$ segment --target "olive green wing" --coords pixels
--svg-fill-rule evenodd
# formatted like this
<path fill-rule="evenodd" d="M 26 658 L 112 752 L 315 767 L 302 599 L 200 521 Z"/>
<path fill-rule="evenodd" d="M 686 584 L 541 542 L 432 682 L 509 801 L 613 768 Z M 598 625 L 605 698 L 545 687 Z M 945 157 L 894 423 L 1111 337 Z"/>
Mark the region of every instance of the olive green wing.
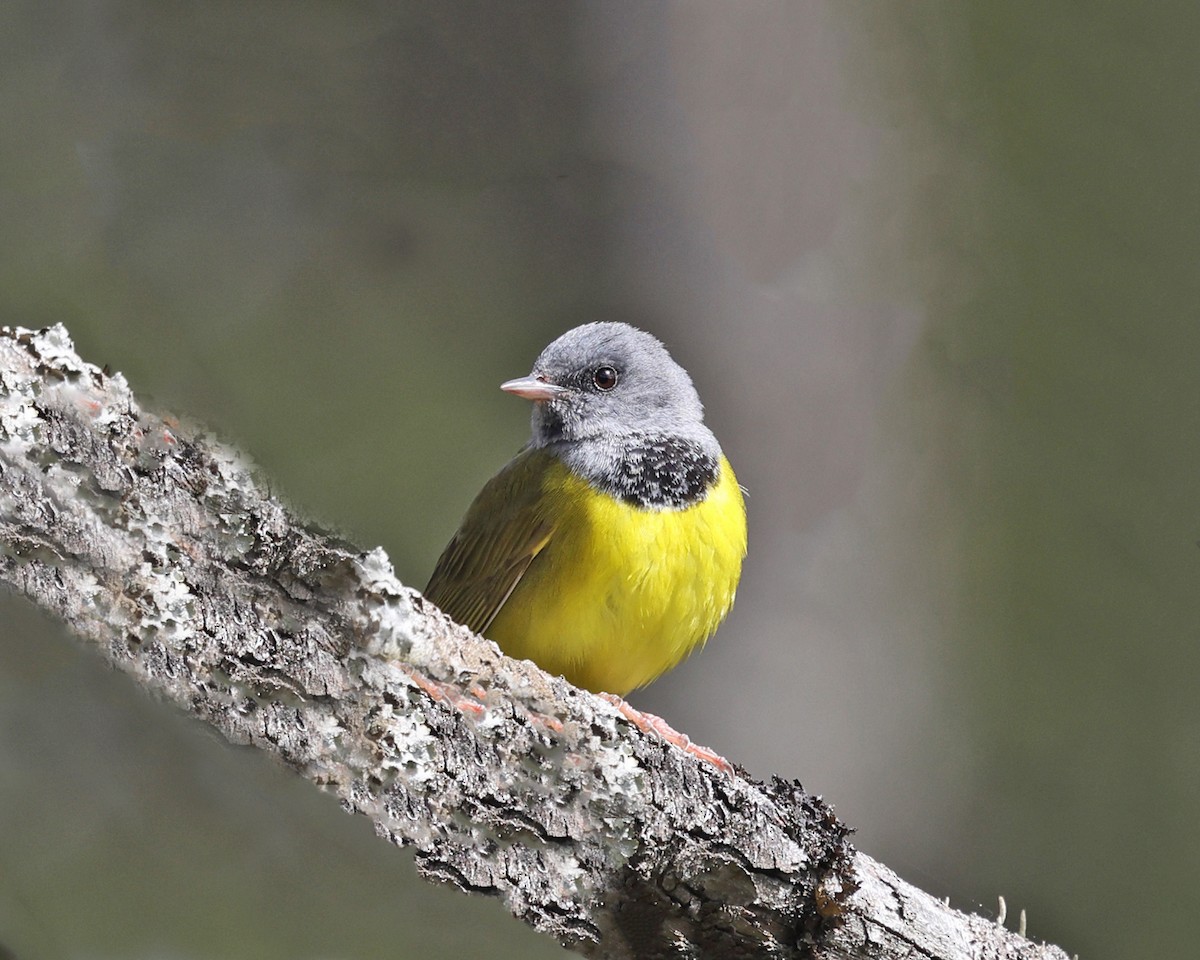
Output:
<path fill-rule="evenodd" d="M 544 513 L 543 478 L 555 462 L 550 454 L 525 449 L 484 486 L 467 512 L 460 527 L 439 558 L 424 594 L 454 620 L 479 633 L 485 632 L 534 559 L 554 535 L 554 523 Z"/>

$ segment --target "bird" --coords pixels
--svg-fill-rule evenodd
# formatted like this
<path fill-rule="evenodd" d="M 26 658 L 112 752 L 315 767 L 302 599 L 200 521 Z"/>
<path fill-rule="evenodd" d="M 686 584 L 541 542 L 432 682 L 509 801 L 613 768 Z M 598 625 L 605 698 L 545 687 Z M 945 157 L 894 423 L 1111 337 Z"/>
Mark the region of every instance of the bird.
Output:
<path fill-rule="evenodd" d="M 454 620 L 496 642 L 507 656 L 526 659 L 582 688 L 619 697 L 654 680 L 708 640 L 732 608 L 747 547 L 746 509 L 741 487 L 713 432 L 704 424 L 703 407 L 689 375 L 655 336 L 625 323 L 602 321 L 574 327 L 549 344 L 538 356 L 529 375 L 501 383 L 500 390 L 533 402 L 530 440 L 479 492 L 436 564 L 424 595 Z"/>

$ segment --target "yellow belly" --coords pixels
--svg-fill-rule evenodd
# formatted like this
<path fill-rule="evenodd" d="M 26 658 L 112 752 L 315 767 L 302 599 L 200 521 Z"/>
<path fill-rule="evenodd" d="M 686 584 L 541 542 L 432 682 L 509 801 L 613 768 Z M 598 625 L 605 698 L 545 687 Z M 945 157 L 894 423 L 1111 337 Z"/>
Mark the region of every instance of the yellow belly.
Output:
<path fill-rule="evenodd" d="M 648 683 L 675 665 L 711 635 L 732 607 L 746 549 L 745 506 L 733 470 L 722 456 L 720 476 L 703 501 L 682 510 L 648 510 L 601 495 L 557 462 L 545 472 L 542 487 L 546 512 L 559 518 L 553 538 L 534 560 L 485 633 L 510 656 L 531 659 L 547 671 L 563 675 L 572 683 L 593 690 L 622 694 Z"/>

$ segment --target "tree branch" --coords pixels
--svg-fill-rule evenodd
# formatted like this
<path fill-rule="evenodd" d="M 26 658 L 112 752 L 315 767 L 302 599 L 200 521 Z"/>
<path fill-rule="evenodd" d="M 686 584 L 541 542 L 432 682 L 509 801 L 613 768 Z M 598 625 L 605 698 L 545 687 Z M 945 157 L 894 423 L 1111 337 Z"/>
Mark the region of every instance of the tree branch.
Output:
<path fill-rule="evenodd" d="M 448 619 L 395 578 L 382 550 L 364 552 L 298 522 L 269 494 L 234 450 L 197 431 L 139 409 L 124 379 L 82 362 L 61 325 L 43 331 L 0 328 L 0 578 L 58 617 L 141 684 L 214 725 L 231 741 L 264 748 L 374 821 L 378 834 L 414 848 L 421 873 L 465 890 L 499 894 L 515 915 L 589 957 L 1065 957 L 1057 948 L 1034 945 L 990 921 L 954 912 L 849 847 L 846 830 L 822 801 L 779 779 L 768 785 L 724 773 L 632 727 L 609 703 L 499 652 Z"/>

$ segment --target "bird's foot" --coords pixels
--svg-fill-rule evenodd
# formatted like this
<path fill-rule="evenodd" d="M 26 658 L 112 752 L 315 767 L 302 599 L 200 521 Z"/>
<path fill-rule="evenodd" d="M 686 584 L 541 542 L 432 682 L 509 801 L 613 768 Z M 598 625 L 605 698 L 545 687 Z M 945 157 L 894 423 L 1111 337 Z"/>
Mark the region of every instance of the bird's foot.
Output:
<path fill-rule="evenodd" d="M 406 668 L 405 671 L 417 687 L 427 694 L 435 702 L 446 703 L 461 712 L 477 718 L 485 712 L 485 707 L 482 701 L 486 695 L 480 687 L 474 686 L 468 689 L 469 696 L 465 697 L 459 693 L 454 685 L 434 680 L 411 668 Z"/>
<path fill-rule="evenodd" d="M 709 748 L 692 742 L 687 735 L 677 731 L 663 719 L 653 714 L 637 710 L 620 697 L 612 694 L 600 693 L 599 695 L 618 709 L 622 715 L 644 733 L 653 732 L 666 741 L 676 746 L 700 760 L 709 763 L 723 773 L 734 774 L 734 768 L 730 762 Z"/>

